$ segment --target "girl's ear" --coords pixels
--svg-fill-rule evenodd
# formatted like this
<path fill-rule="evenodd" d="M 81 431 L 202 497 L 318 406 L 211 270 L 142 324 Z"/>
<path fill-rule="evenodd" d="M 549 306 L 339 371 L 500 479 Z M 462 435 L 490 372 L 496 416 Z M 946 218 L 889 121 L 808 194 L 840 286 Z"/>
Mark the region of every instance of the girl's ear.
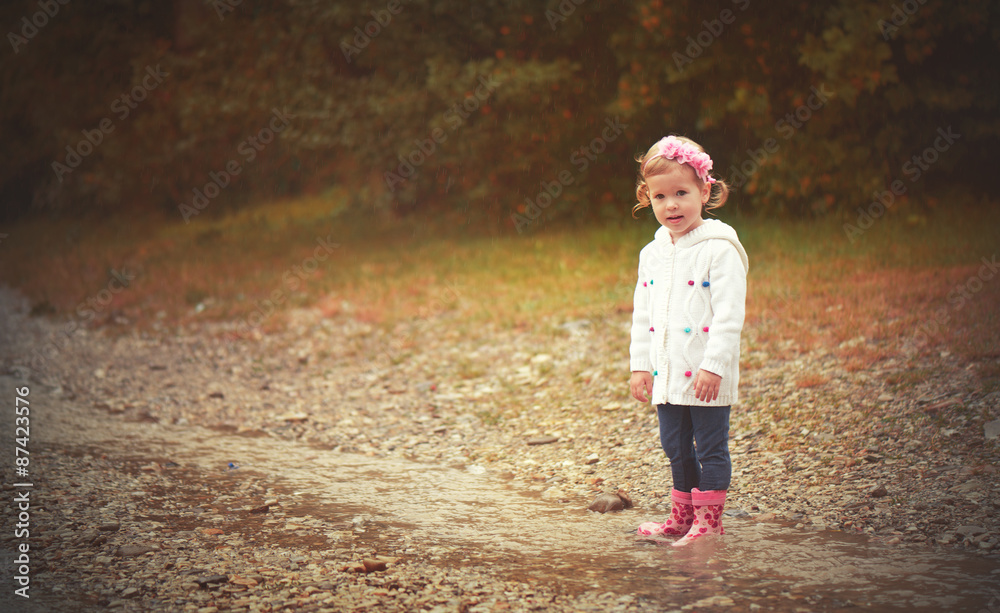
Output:
<path fill-rule="evenodd" d="M 705 182 L 702 187 L 701 191 L 702 201 L 703 205 L 707 203 L 710 197 L 712 185 L 711 183 Z"/>

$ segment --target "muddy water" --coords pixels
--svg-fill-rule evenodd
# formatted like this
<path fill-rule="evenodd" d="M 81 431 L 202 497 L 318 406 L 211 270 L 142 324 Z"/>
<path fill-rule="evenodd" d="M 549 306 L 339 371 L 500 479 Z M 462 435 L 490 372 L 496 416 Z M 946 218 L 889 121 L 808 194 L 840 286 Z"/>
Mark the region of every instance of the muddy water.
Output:
<path fill-rule="evenodd" d="M 319 450 L 268 437 L 250 438 L 197 428 L 125 423 L 82 412 L 69 412 L 39 427 L 45 438 L 131 457 L 140 448 L 145 459 L 161 458 L 219 473 L 232 461 L 241 473 L 261 477 L 283 494 L 282 507 L 315 517 L 361 526 L 373 540 L 382 531 L 405 532 L 411 548 L 437 565 L 488 565 L 507 577 L 525 577 L 558 584 L 563 592 L 601 591 L 634 596 L 652 610 L 672 610 L 693 604 L 699 610 L 735 605 L 737 610 L 787 611 L 1000 611 L 1000 563 L 995 559 L 927 548 L 880 547 L 841 533 L 796 530 L 778 523 L 726 518 L 728 536 L 679 548 L 634 539 L 635 525 L 658 517 L 637 509 L 601 515 L 584 510 L 589 500 L 549 501 L 515 482 L 475 466 L 435 466 L 398 459 L 382 459 Z"/>

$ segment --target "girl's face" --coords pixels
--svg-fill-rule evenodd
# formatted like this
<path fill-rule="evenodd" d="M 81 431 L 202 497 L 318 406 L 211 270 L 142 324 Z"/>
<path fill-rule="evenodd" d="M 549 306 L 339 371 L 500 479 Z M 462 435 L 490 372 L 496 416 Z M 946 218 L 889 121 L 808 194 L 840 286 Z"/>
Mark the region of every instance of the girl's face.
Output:
<path fill-rule="evenodd" d="M 693 169 L 686 165 L 672 164 L 670 170 L 663 174 L 654 175 L 646 179 L 650 199 L 655 216 L 661 225 L 667 228 L 674 241 L 704 223 L 701 216 L 703 206 L 708 200 L 711 188 L 709 183 L 702 184 L 697 178 Z"/>

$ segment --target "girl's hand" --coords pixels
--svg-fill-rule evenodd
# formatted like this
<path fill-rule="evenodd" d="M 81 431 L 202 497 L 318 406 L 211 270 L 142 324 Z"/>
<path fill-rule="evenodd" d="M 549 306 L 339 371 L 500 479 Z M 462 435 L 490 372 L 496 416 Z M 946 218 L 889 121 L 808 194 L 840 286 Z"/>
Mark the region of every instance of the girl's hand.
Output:
<path fill-rule="evenodd" d="M 696 376 L 694 383 L 694 390 L 697 399 L 706 402 L 714 401 L 718 398 L 722 377 L 713 373 L 700 369 Z"/>
<path fill-rule="evenodd" d="M 651 395 L 653 382 L 652 376 L 649 372 L 643 371 L 636 371 L 631 374 L 630 387 L 631 395 L 637 400 L 646 403 L 650 401 L 649 395 Z"/>

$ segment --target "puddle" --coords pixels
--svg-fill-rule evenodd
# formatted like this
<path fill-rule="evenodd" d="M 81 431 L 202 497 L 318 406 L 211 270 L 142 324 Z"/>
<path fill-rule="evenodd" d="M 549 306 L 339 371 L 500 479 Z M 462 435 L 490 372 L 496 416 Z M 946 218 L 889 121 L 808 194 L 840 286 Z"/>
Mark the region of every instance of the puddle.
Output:
<path fill-rule="evenodd" d="M 681 548 L 634 539 L 635 525 L 659 517 L 640 509 L 602 515 L 586 511 L 587 499 L 562 503 L 546 500 L 497 475 L 474 468 L 433 466 L 395 458 L 383 459 L 318 450 L 281 440 L 217 435 L 201 429 L 202 437 L 192 439 L 190 427 L 182 444 L 142 437 L 148 452 L 217 471 L 235 461 L 243 470 L 262 476 L 288 497 L 283 506 L 291 512 L 347 523 L 363 514 L 371 531 L 389 527 L 404 531 L 418 550 L 443 553 L 432 563 L 446 565 L 488 564 L 503 569 L 506 577 L 558 582 L 565 593 L 596 590 L 633 595 L 650 602 L 679 606 L 722 594 L 745 606 L 755 602 L 768 611 L 823 610 L 1000 611 L 1000 560 L 940 549 L 877 546 L 863 537 L 828 531 L 800 531 L 778 523 L 726 518 L 727 536 Z"/>
<path fill-rule="evenodd" d="M 407 535 L 410 547 L 437 566 L 482 565 L 496 569 L 506 579 L 528 579 L 555 584 L 566 595 L 591 590 L 632 596 L 646 610 L 670 610 L 693 604 L 695 610 L 817 611 L 968 611 L 1000 613 L 1000 560 L 945 549 L 885 547 L 870 544 L 863 538 L 836 532 L 799 531 L 779 523 L 726 518 L 727 537 L 697 542 L 686 548 L 635 540 L 634 529 L 641 522 L 661 518 L 641 509 L 601 515 L 584 510 L 590 500 L 576 499 L 566 504 L 544 499 L 513 481 L 479 468 L 433 466 L 395 458 L 383 459 L 325 451 L 270 437 L 251 438 L 201 428 L 120 422 L 90 411 L 66 410 L 47 418 L 39 413 L 38 443 L 98 449 L 122 458 L 140 451 L 145 461 L 160 457 L 211 475 L 264 477 L 268 486 L 280 491 L 281 505 L 289 514 L 314 516 L 330 522 L 350 524 L 361 515 L 367 538 L 377 539 L 380 529 Z M 241 468 L 225 472 L 231 461 Z"/>

